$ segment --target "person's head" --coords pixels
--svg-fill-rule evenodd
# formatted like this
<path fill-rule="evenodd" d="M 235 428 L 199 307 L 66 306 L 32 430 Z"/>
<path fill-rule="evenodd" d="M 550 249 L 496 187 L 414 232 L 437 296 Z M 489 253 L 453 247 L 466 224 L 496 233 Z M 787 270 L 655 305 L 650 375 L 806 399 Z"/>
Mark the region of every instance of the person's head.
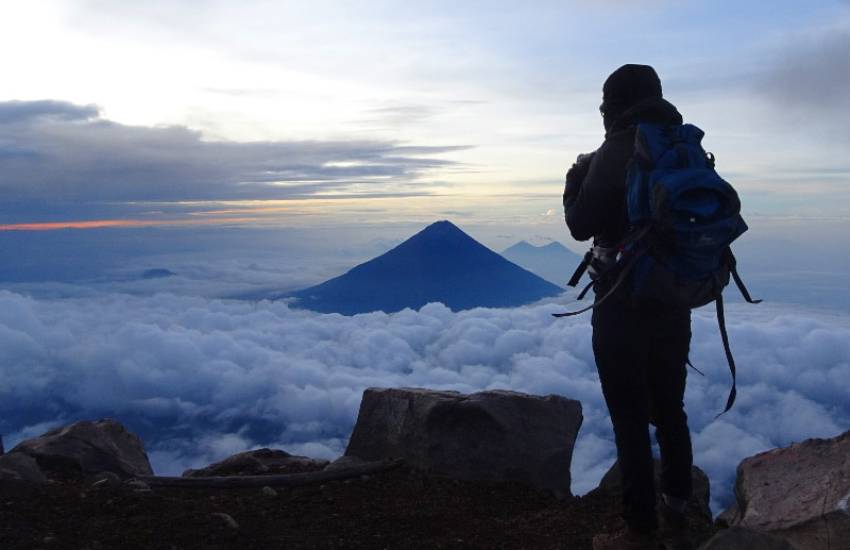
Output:
<path fill-rule="evenodd" d="M 649 65 L 626 64 L 614 71 L 606 80 L 603 86 L 603 101 L 600 107 L 606 131 L 610 129 L 616 119 L 629 109 L 638 103 L 649 98 L 662 98 L 662 89 L 660 80 L 655 70 Z"/>

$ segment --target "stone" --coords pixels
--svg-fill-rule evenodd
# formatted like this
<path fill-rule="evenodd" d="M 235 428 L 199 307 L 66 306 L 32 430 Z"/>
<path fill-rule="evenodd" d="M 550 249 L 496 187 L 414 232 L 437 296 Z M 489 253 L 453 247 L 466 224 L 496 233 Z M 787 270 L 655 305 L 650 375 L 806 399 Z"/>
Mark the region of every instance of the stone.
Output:
<path fill-rule="evenodd" d="M 327 464 L 324 469 L 326 471 L 331 471 L 350 468 L 364 465 L 370 462 L 355 456 L 346 456 L 344 455 Z"/>
<path fill-rule="evenodd" d="M 43 483 L 47 481 L 46 477 L 39 467 L 38 462 L 27 454 L 15 452 L 11 452 L 7 454 L 0 455 L 0 479 L 14 479 L 39 483 Z"/>
<path fill-rule="evenodd" d="M 733 527 L 721 531 L 715 535 L 700 547 L 699 550 L 796 550 L 789 543 L 781 538 L 768 534 L 741 527 Z"/>
<path fill-rule="evenodd" d="M 738 508 L 736 503 L 733 503 L 731 506 L 719 514 L 715 519 L 715 525 L 721 528 L 725 529 L 730 527 L 734 525 L 738 514 Z"/>
<path fill-rule="evenodd" d="M 212 513 L 211 516 L 218 518 L 224 522 L 229 528 L 234 529 L 239 529 L 239 524 L 235 521 L 233 517 L 226 513 L 222 513 Z"/>
<path fill-rule="evenodd" d="M 695 520 L 700 524 L 708 525 L 712 523 L 712 516 L 710 508 L 710 483 L 706 474 L 696 466 L 692 466 L 691 472 L 692 482 L 692 494 L 688 504 L 688 514 L 691 520 Z M 618 462 L 615 462 L 603 477 L 598 486 L 598 490 L 614 494 L 622 494 L 621 476 Z M 661 488 L 661 465 L 660 460 L 654 459 L 654 475 L 656 488 Z M 661 489 L 657 489 L 659 498 Z"/>
<path fill-rule="evenodd" d="M 127 486 L 131 488 L 138 493 L 146 493 L 151 491 L 149 484 L 141 480 L 133 479 L 126 482 Z"/>
<path fill-rule="evenodd" d="M 309 472 L 321 470 L 329 464 L 328 460 L 317 459 L 301 456 L 292 455 L 282 450 L 263 448 L 233 455 L 223 460 L 200 469 L 190 469 L 183 472 L 182 477 L 217 477 L 256 475 L 273 475 Z"/>
<path fill-rule="evenodd" d="M 812 439 L 783 448 L 775 449 L 746 458 L 738 465 L 735 491 L 738 511 L 731 522 L 735 525 L 775 534 L 787 540 L 796 548 L 808 550 L 827 550 L 850 549 L 850 431 L 831 439 Z"/>
<path fill-rule="evenodd" d="M 95 421 L 81 421 L 51 430 L 41 436 L 23 441 L 10 451 L 26 454 L 36 459 L 42 468 L 47 469 L 57 468 L 62 469 L 69 468 L 87 474 L 109 471 L 125 478 L 141 475 L 152 475 L 152 470 L 141 440 L 117 421 L 108 418 Z"/>
<path fill-rule="evenodd" d="M 118 487 L 121 483 L 121 478 L 115 473 L 107 471 L 103 471 L 91 476 L 88 480 L 92 487 Z"/>
<path fill-rule="evenodd" d="M 583 419 L 580 402 L 555 395 L 537 396 L 502 390 L 487 391 L 471 394 L 414 388 L 369 388 L 364 392 L 357 420 L 345 454 L 370 461 L 402 458 L 410 466 L 431 473 L 466 480 L 508 480 L 522 482 L 563 495 L 570 495 L 570 467 L 575 440 Z"/>
<path fill-rule="evenodd" d="M 279 494 L 278 493 L 274 488 L 267 486 L 265 486 L 261 488 L 261 492 L 264 496 L 271 497 L 275 497 Z"/>

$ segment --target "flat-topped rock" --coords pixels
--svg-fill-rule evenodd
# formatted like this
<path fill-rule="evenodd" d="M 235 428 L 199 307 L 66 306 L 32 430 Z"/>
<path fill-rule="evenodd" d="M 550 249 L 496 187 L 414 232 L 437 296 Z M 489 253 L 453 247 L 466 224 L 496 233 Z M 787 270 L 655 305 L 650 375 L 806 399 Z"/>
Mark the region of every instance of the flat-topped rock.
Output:
<path fill-rule="evenodd" d="M 414 388 L 369 388 L 364 392 L 356 424 L 345 454 L 367 460 L 402 458 L 411 466 L 436 474 L 462 479 L 514 480 L 553 490 L 562 495 L 570 495 L 570 467 L 574 444 L 583 419 L 580 402 L 555 395 L 537 396 L 510 391 L 496 390 L 470 394 Z"/>

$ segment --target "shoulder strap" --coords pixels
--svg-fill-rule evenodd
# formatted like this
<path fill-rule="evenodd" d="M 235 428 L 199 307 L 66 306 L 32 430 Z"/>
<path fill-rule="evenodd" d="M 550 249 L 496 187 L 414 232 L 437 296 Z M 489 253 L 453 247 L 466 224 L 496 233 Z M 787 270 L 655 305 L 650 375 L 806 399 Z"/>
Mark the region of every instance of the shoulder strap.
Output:
<path fill-rule="evenodd" d="M 722 292 L 717 292 L 716 297 L 716 309 L 718 322 L 721 336 L 727 360 L 730 370 L 732 378 L 732 387 L 729 394 L 725 408 L 716 418 L 729 411 L 733 405 L 736 397 L 736 367 L 730 347 L 725 321 L 725 315 L 722 294 Z"/>

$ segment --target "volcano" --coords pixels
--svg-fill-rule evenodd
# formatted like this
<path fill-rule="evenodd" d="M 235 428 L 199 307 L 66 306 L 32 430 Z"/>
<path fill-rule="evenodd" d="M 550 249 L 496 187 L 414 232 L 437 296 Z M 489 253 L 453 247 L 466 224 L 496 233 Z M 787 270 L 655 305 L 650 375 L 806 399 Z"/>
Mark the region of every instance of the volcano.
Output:
<path fill-rule="evenodd" d="M 407 308 L 417 309 L 431 302 L 440 302 L 455 311 L 477 307 L 514 307 L 561 293 L 559 287 L 509 261 L 472 238 L 447 220 L 434 223 L 386 253 L 357 266 L 344 274 L 315 286 L 289 294 L 296 299 L 293 306 L 320 312 L 350 315 L 374 311 L 395 312 Z"/>
<path fill-rule="evenodd" d="M 570 277 L 582 259 L 582 257 L 568 249 L 559 242 L 555 241 L 543 246 L 535 246 L 525 241 L 520 241 L 502 252 L 502 256 L 511 261 L 553 283 L 562 283 Z"/>

